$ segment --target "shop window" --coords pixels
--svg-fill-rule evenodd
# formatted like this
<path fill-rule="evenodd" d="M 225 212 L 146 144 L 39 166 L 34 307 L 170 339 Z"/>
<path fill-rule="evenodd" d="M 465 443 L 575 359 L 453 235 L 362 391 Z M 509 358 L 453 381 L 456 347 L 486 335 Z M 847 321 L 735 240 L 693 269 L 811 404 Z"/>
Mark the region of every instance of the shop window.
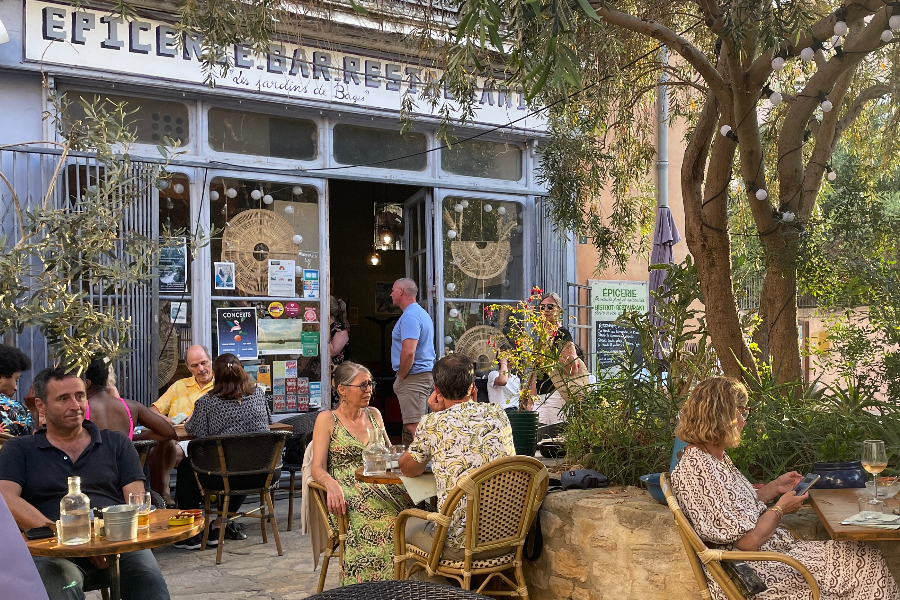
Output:
<path fill-rule="evenodd" d="M 490 343 L 492 339 L 498 339 L 509 332 L 509 312 L 505 310 L 493 311 L 489 314 L 484 310 L 490 303 L 475 301 L 459 301 L 447 300 L 444 305 L 444 338 L 438 347 L 443 349 L 442 355 L 454 352 L 461 353 L 472 358 L 477 376 L 487 375 L 496 359 L 496 347 Z"/>
<path fill-rule="evenodd" d="M 211 286 L 214 296 L 252 296 L 319 299 L 319 237 L 318 192 L 314 187 L 294 184 L 231 178 L 215 178 L 209 188 L 211 221 L 215 234 L 210 244 L 213 262 Z"/>
<path fill-rule="evenodd" d="M 232 353 L 241 357 L 244 368 L 256 383 L 265 386 L 270 409 L 274 414 L 302 412 L 321 405 L 321 375 L 323 366 L 319 353 L 319 339 L 321 324 L 308 318 L 313 314 L 317 315 L 320 306 L 318 300 L 277 301 L 262 300 L 258 301 L 214 301 L 212 307 L 213 355 Z M 256 353 L 242 354 L 247 351 L 249 336 L 255 336 Z M 288 304 L 296 305 L 299 313 L 290 315 L 282 309 Z M 330 361 L 326 361 L 325 368 L 330 368 Z"/>
<path fill-rule="evenodd" d="M 450 147 L 441 148 L 441 167 L 444 172 L 465 176 L 515 181 L 519 181 L 522 177 L 522 150 L 515 145 L 485 141 L 475 139 L 467 141 L 452 143 Z"/>
<path fill-rule="evenodd" d="M 262 114 L 213 107 L 208 113 L 208 143 L 214 151 L 300 160 L 314 160 L 317 154 L 317 127 L 314 121 L 302 119 L 283 118 Z"/>
<path fill-rule="evenodd" d="M 355 165 L 412 171 L 424 171 L 427 166 L 427 140 L 425 134 L 410 132 L 402 133 L 396 130 L 371 128 L 339 123 L 333 130 L 333 155 L 336 162 L 347 165 Z"/>
<path fill-rule="evenodd" d="M 100 104 L 108 111 L 113 109 L 113 105 L 124 103 L 128 121 L 135 132 L 138 142 L 157 145 L 167 136 L 183 147 L 190 139 L 188 107 L 181 103 L 136 97 L 72 91 L 65 94 L 69 101 L 66 114 L 67 119 L 74 121 L 85 117 L 85 110 L 79 101 L 83 100 L 92 105 Z"/>
<path fill-rule="evenodd" d="M 478 299 L 490 302 L 503 299 L 518 300 L 524 297 L 523 224 L 522 205 L 516 202 L 448 197 L 443 200 L 442 220 L 444 296 L 448 298 Z"/>

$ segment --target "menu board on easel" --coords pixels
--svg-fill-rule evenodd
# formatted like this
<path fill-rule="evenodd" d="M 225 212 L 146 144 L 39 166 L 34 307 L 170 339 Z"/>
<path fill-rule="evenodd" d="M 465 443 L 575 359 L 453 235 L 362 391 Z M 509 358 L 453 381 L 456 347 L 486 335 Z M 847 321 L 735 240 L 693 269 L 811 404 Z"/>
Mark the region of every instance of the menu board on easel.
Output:
<path fill-rule="evenodd" d="M 623 312 L 630 311 L 646 313 L 649 309 L 648 281 L 603 281 L 591 280 L 592 332 L 598 370 L 613 367 L 626 350 L 640 357 L 641 343 L 639 332 L 631 328 L 619 325 L 615 322 Z"/>

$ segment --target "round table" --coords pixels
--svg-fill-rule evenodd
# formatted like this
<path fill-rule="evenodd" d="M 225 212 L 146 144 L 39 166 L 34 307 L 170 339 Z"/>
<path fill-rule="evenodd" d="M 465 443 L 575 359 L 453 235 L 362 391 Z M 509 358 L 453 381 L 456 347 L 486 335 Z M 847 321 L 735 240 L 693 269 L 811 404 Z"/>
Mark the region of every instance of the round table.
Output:
<path fill-rule="evenodd" d="M 383 581 L 377 582 L 361 583 L 329 590 L 309 597 L 308 600 L 420 600 L 424 599 L 433 600 L 484 600 L 489 597 L 452 586 L 419 581 Z"/>
<path fill-rule="evenodd" d="M 190 537 L 202 531 L 204 524 L 204 517 L 195 518 L 194 524 L 169 527 L 168 518 L 180 512 L 173 509 L 159 509 L 151 512 L 149 529 L 139 530 L 137 539 L 111 542 L 101 537 L 93 537 L 90 542 L 78 545 L 61 545 L 55 537 L 37 540 L 25 540 L 32 556 L 59 558 L 78 558 L 100 556 L 110 556 L 110 600 L 121 600 L 119 573 L 119 554 L 164 546 Z"/>
<path fill-rule="evenodd" d="M 400 472 L 398 468 L 396 471 L 387 471 L 383 474 L 373 475 L 364 475 L 364 467 L 360 466 L 355 472 L 354 475 L 356 480 L 361 482 L 374 484 L 391 485 L 403 485 L 403 483 L 399 476 Z"/>

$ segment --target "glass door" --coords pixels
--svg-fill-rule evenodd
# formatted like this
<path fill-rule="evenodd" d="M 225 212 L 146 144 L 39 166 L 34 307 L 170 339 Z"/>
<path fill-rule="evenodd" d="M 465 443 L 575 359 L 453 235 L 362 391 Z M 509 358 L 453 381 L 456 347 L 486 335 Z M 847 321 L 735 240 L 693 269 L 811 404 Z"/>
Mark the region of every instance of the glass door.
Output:
<path fill-rule="evenodd" d="M 406 276 L 416 282 L 419 290 L 418 301 L 434 320 L 435 316 L 433 249 L 433 235 L 432 222 L 433 206 L 431 189 L 423 188 L 404 202 L 406 249 Z"/>

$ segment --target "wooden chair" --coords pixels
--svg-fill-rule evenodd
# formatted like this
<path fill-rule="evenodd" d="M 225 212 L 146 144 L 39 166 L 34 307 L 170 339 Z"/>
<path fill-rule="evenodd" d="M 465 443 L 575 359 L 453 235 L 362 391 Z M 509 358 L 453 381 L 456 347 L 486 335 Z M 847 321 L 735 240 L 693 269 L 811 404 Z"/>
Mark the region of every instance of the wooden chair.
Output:
<path fill-rule="evenodd" d="M 261 519 L 262 542 L 267 543 L 266 523 L 271 524 L 279 557 L 283 553 L 274 513 L 273 491 L 278 487 L 284 443 L 290 435 L 286 430 L 229 436 L 218 436 L 192 440 L 188 446 L 188 456 L 204 498 L 207 521 L 204 531 L 202 547 L 205 551 L 211 524 L 215 517 L 222 517 L 223 522 L 219 530 L 216 564 L 220 564 L 225 531 L 225 523 L 232 517 L 251 517 Z M 233 496 L 259 494 L 260 504 L 258 508 L 248 511 L 228 512 L 228 500 Z M 216 494 L 221 500 L 221 508 L 211 509 L 211 494 Z"/>
<path fill-rule="evenodd" d="M 476 591 L 481 593 L 494 578 L 510 589 L 488 591 L 491 596 L 518 596 L 527 600 L 529 596 L 522 568 L 525 538 L 548 489 L 548 471 L 540 461 L 528 456 L 515 456 L 498 459 L 462 476 L 448 495 L 440 512 L 431 513 L 418 509 L 408 509 L 401 512 L 395 523 L 395 579 L 404 580 L 419 570 L 455 579 L 466 590 L 471 590 L 472 576 L 487 575 Z M 447 532 L 453 512 L 463 497 L 467 497 L 463 560 L 453 560 L 442 557 Z M 406 525 L 409 517 L 416 517 L 437 523 L 431 548 L 420 548 L 406 542 Z M 512 570 L 515 581 L 503 573 Z M 407 560 L 412 563 L 407 570 Z"/>
<path fill-rule="evenodd" d="M 337 532 L 331 525 L 327 505 L 327 492 L 323 486 L 314 481 L 310 481 L 308 486 L 319 515 L 323 521 L 328 538 L 328 546 L 326 547 L 317 588 L 317 593 L 322 593 L 330 560 L 336 553 L 339 566 L 343 566 L 344 554 L 344 546 L 349 526 L 349 520 L 347 514 L 335 515 L 338 527 Z"/>
<path fill-rule="evenodd" d="M 708 548 L 696 533 L 687 518 L 682 512 L 672 491 L 667 472 L 660 475 L 660 483 L 670 509 L 671 509 L 691 567 L 700 589 L 700 596 L 705 599 L 711 598 L 702 563 L 711 577 L 716 581 L 729 600 L 747 600 L 739 588 L 722 566 L 722 561 L 773 561 L 785 563 L 800 573 L 807 582 L 811 590 L 813 600 L 818 600 L 820 596 L 818 584 L 808 570 L 797 560 L 783 553 L 771 551 L 728 551 Z"/>

